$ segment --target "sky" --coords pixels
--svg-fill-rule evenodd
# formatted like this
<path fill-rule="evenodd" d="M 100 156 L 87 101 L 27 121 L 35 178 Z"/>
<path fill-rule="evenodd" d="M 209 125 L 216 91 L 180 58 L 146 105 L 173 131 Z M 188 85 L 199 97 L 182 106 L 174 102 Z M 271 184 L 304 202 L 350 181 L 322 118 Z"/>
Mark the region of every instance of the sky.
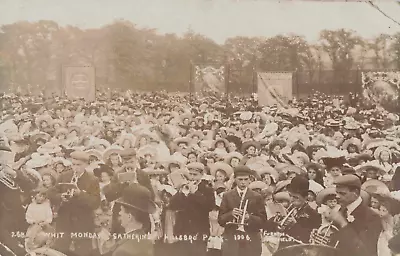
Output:
<path fill-rule="evenodd" d="M 318 39 L 320 31 L 324 29 L 338 29 L 342 28 L 355 30 L 360 35 L 366 38 L 371 38 L 382 33 L 393 34 L 400 31 L 400 26 L 387 18 L 366 3 L 360 2 L 323 2 L 287 0 L 280 1 L 268 0 L 66 0 L 0 0 L 0 24 L 8 24 L 18 21 L 54 20 L 61 25 L 72 25 L 84 28 L 95 28 L 103 26 L 119 19 L 129 20 L 142 28 L 156 28 L 159 33 L 174 33 L 181 35 L 190 28 L 198 33 L 208 36 L 218 43 L 223 43 L 228 37 L 243 36 L 259 36 L 270 37 L 280 34 L 294 33 L 305 36 L 308 41 L 314 42 Z M 381 0 L 374 3 L 393 18 L 400 22 L 400 4 L 394 2 Z"/>

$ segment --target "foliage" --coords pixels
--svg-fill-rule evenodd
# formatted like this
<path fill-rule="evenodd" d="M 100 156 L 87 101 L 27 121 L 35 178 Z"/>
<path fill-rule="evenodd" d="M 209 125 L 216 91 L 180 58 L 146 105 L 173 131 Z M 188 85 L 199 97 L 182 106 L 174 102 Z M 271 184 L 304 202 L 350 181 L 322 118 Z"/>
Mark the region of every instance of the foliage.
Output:
<path fill-rule="evenodd" d="M 319 44 L 310 44 L 301 35 L 280 35 L 270 38 L 240 36 L 227 39 L 224 45 L 220 45 L 206 37 L 189 30 L 181 37 L 174 34 L 159 35 L 155 29 L 140 28 L 128 21 L 120 20 L 101 28 L 85 30 L 71 26 L 62 27 L 53 21 L 21 22 L 0 26 L 0 91 L 6 86 L 19 86 L 25 90 L 39 88 L 53 90 L 61 90 L 62 67 L 69 65 L 92 65 L 96 67 L 96 82 L 98 87 L 117 87 L 126 89 L 188 91 L 192 66 L 201 63 L 212 63 L 229 67 L 229 81 L 233 84 L 231 90 L 243 90 L 252 86 L 254 70 L 271 71 L 297 71 L 309 70 L 310 81 L 314 71 L 329 66 L 328 60 L 324 59 L 324 55 L 329 56 L 333 70 L 344 71 L 352 69 L 360 57 L 353 52 L 360 46 L 374 52 L 373 63 L 376 68 L 386 68 L 393 64 L 400 69 L 400 33 L 393 36 L 382 35 L 368 43 L 354 32 L 342 30 L 332 31 L 326 30 L 321 32 Z"/>

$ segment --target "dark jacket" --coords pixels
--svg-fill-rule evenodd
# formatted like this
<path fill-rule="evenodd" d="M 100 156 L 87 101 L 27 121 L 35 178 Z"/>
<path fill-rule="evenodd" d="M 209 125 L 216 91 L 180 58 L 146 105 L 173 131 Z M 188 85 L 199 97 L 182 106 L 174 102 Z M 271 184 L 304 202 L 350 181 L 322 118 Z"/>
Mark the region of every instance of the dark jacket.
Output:
<path fill-rule="evenodd" d="M 247 210 L 250 216 L 248 223 L 245 227 L 246 233 L 259 233 L 263 226 L 264 226 L 267 219 L 264 205 L 263 200 L 261 195 L 255 192 L 248 189 L 244 198 L 244 200 L 249 200 L 248 206 Z M 227 225 L 228 222 L 232 222 L 234 219 L 232 215 L 233 208 L 239 208 L 240 203 L 241 199 L 236 189 L 232 189 L 224 194 L 220 208 L 219 213 L 218 219 L 218 223 L 223 227 L 225 227 L 225 232 L 223 234 L 236 233 L 237 226 L 233 225 Z"/>
<path fill-rule="evenodd" d="M 194 193 L 186 196 L 181 192 L 177 192 L 175 195 L 171 197 L 170 205 L 169 206 L 171 210 L 176 211 L 176 220 L 174 228 L 174 235 L 178 236 L 181 235 L 209 235 L 210 231 L 209 213 L 213 208 L 215 203 L 215 199 L 213 189 L 208 186 L 207 182 L 203 181 L 198 185 L 198 190 Z M 201 236 L 200 239 L 204 239 Z"/>
<path fill-rule="evenodd" d="M 354 221 L 348 224 L 348 225 L 332 235 L 331 240 L 332 245 L 336 244 L 337 240 L 339 242 L 337 248 L 341 250 L 341 256 L 377 256 L 377 244 L 380 233 L 382 229 L 381 221 L 379 216 L 368 207 L 363 204 L 359 205 L 351 215 L 354 217 Z"/>
<path fill-rule="evenodd" d="M 62 202 L 58 212 L 56 223 L 57 232 L 94 232 L 94 212 L 100 205 L 100 190 L 98 181 L 96 177 L 89 173 L 85 172 L 78 180 L 77 185 L 81 192 L 80 194 L 72 198 L 67 202 Z M 51 201 L 61 201 L 61 191 L 60 187 L 56 185 L 47 192 Z M 61 174 L 58 179 L 57 183 L 70 183 L 74 174 L 72 170 Z"/>

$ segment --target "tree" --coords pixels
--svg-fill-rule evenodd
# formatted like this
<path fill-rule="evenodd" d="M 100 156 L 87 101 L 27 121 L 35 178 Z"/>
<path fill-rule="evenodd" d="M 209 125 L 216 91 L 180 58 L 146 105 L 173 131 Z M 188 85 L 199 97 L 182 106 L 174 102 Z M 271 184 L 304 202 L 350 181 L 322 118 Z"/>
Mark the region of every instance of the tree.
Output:
<path fill-rule="evenodd" d="M 399 32 L 392 36 L 392 40 L 391 44 L 389 48 L 390 49 L 390 53 L 391 63 L 397 68 L 395 69 L 400 69 L 400 32 Z"/>
<path fill-rule="evenodd" d="M 389 53 L 388 51 L 390 40 L 390 36 L 386 34 L 382 34 L 371 40 L 371 41 L 368 45 L 370 50 L 372 50 L 374 54 L 373 61 L 375 68 L 380 69 L 388 69 L 390 65 Z"/>

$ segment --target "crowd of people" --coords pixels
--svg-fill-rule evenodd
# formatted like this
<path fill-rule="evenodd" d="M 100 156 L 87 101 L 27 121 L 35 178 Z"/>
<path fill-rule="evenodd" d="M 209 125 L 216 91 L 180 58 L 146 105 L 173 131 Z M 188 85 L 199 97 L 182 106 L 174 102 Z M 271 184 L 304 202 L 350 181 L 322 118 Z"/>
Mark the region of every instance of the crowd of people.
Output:
<path fill-rule="evenodd" d="M 314 250 L 340 251 L 342 255 L 369 255 L 390 256 L 400 252 L 400 209 L 400 170 L 400 135 L 399 116 L 378 106 L 365 104 L 351 95 L 349 99 L 316 93 L 306 99 L 291 101 L 288 106 L 258 106 L 256 98 L 189 95 L 163 93 L 129 93 L 99 94 L 95 102 L 56 96 L 49 98 L 8 94 L 3 94 L 0 99 L 0 157 L 1 163 L 0 182 L 0 241 L 4 250 L 9 249 L 18 255 L 60 252 L 69 255 L 180 255 L 267 256 L 299 244 L 314 244 L 325 245 Z"/>

